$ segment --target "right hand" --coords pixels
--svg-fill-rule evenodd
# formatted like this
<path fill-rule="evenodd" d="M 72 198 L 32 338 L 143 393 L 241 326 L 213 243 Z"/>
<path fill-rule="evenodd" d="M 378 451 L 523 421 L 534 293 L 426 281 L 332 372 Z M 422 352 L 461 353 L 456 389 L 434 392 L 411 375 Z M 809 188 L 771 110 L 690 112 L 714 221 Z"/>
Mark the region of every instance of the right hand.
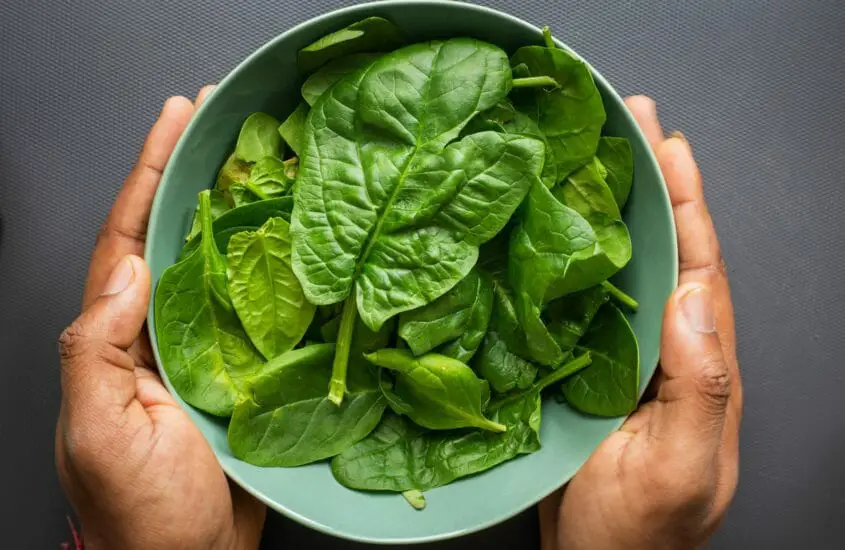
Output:
<path fill-rule="evenodd" d="M 188 100 L 177 96 L 169 99 L 148 137 L 135 169 L 130 173 L 101 232 L 92 257 L 81 315 L 61 334 L 62 402 L 56 433 L 56 461 L 60 480 L 80 519 L 85 550 L 111 549 L 130 550 L 245 550 L 258 548 L 265 515 L 264 506 L 228 480 L 205 438 L 165 388 L 155 370 L 144 324 L 151 293 L 150 273 L 142 257 L 149 211 L 164 167 L 196 107 Z M 198 104 L 210 89 L 205 87 L 197 99 Z"/>

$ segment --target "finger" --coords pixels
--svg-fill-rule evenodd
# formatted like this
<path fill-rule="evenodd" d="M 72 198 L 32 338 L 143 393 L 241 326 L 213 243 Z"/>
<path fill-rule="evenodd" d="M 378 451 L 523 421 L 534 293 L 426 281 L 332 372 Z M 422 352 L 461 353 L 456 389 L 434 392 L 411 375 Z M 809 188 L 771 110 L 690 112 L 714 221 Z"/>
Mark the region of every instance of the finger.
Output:
<path fill-rule="evenodd" d="M 684 456 L 689 464 L 709 469 L 714 461 L 721 446 L 728 402 L 731 392 L 731 374 L 725 362 L 715 325 L 712 291 L 707 286 L 693 283 L 680 286 L 670 298 L 665 311 L 661 344 L 661 363 L 665 379 L 658 392 L 657 401 L 661 406 L 652 409 L 649 427 L 670 449 L 669 456 Z"/>
<path fill-rule="evenodd" d="M 258 548 L 261 538 L 266 515 L 266 506 L 243 489 L 235 484 L 230 480 L 229 482 L 233 508 L 234 522 L 238 529 L 237 536 L 239 548 Z"/>
<path fill-rule="evenodd" d="M 138 336 L 143 326 L 150 296 L 150 276 L 148 268 L 141 258 L 130 255 L 122 258 L 103 287 L 101 295 L 62 334 L 59 339 L 61 360 L 63 397 L 69 419 L 75 415 L 90 415 L 101 420 L 107 414 L 124 411 L 135 396 L 135 364 L 127 351 Z"/>
<path fill-rule="evenodd" d="M 195 100 L 195 108 L 197 109 L 201 106 L 216 87 L 216 85 L 206 85 L 199 91 Z"/>
<path fill-rule="evenodd" d="M 563 491 L 561 488 L 554 492 L 542 500 L 538 506 L 538 515 L 540 531 L 541 550 L 555 550 L 558 546 L 557 539 L 558 523 Z"/>
<path fill-rule="evenodd" d="M 721 255 L 718 239 L 705 201 L 701 176 L 688 142 L 680 135 L 667 140 L 658 147 L 656 155 L 666 182 L 672 205 L 678 239 L 680 267 L 679 279 L 681 284 L 696 283 L 708 285 L 713 293 L 716 324 L 726 361 L 730 368 L 735 389 L 732 399 L 734 408 L 739 412 L 742 406 L 742 391 L 736 356 L 734 316 L 726 270 Z"/>
<path fill-rule="evenodd" d="M 657 114 L 656 104 L 654 100 L 646 96 L 639 95 L 626 98 L 625 103 L 637 122 L 650 145 L 655 150 L 664 140 L 664 135 Z"/>
<path fill-rule="evenodd" d="M 127 254 L 142 255 L 151 205 L 163 170 L 178 140 L 193 114 L 194 108 L 192 103 L 184 97 L 171 97 L 165 103 L 159 118 L 150 131 L 136 165 L 127 178 L 104 225 L 99 234 L 89 269 L 83 300 L 83 309 L 87 308 L 101 293 L 107 279 L 117 263 Z"/>

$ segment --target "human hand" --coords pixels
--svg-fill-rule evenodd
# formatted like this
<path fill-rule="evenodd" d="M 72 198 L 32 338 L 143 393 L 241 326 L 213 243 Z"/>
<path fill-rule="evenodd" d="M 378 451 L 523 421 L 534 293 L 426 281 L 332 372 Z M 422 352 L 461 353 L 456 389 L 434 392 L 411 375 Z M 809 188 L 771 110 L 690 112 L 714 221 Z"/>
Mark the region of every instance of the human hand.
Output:
<path fill-rule="evenodd" d="M 734 495 L 738 474 L 738 437 L 742 406 L 742 389 L 735 351 L 734 318 L 728 283 L 717 239 L 704 199 L 700 175 L 687 142 L 680 134 L 665 140 L 652 99 L 639 96 L 626 101 L 653 148 L 666 181 L 673 209 L 679 245 L 680 285 L 666 303 L 661 344 L 661 369 L 651 387 L 656 398 L 643 404 L 620 428 L 603 442 L 564 490 L 551 496 L 540 505 L 540 516 L 543 548 L 565 550 L 630 550 L 693 549 L 701 547 L 716 529 Z"/>
<path fill-rule="evenodd" d="M 208 443 L 157 377 L 144 323 L 151 292 L 150 272 L 142 258 L 148 219 L 161 172 L 196 108 L 188 99 L 177 97 L 168 99 L 96 242 L 84 295 L 82 313 L 59 337 L 62 372 L 62 401 L 56 436 L 56 463 L 61 481 L 80 519 L 86 550 L 102 549 L 245 549 L 258 547 L 266 510 L 259 502 L 228 481 Z M 212 88 L 206 86 L 197 97 L 197 107 Z"/>

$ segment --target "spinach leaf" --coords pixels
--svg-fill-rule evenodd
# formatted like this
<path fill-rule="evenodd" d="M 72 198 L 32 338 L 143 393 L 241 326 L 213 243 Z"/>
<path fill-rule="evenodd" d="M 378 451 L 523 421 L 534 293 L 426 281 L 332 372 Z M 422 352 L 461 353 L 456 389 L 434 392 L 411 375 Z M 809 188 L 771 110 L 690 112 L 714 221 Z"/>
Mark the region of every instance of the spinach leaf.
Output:
<path fill-rule="evenodd" d="M 264 363 L 242 327 L 230 300 L 226 286 L 226 261 L 219 251 L 212 235 L 210 191 L 203 191 L 199 196 L 201 227 L 201 241 L 197 251 L 165 270 L 160 279 L 155 296 L 156 331 L 161 361 L 172 385 L 186 402 L 206 412 L 221 416 L 230 416 L 238 397 L 243 390 L 243 379 L 257 370 Z"/>
<path fill-rule="evenodd" d="M 309 110 L 308 103 L 301 102 L 297 107 L 278 128 L 278 133 L 292 149 L 296 155 L 300 155 L 303 150 L 303 145 L 304 131 L 307 121 Z"/>
<path fill-rule="evenodd" d="M 486 333 L 492 307 L 493 295 L 493 281 L 486 275 L 474 269 L 451 290 L 433 302 L 421 308 L 402 313 L 399 319 L 399 334 L 409 345 L 414 354 L 418 356 L 433 350 L 437 353 L 468 363 L 480 345 Z"/>
<path fill-rule="evenodd" d="M 521 68 L 519 77 L 550 76 L 560 85 L 557 89 L 535 88 L 514 89 L 512 100 L 516 108 L 533 119 L 545 135 L 547 144 L 553 149 L 557 182 L 589 161 L 595 153 L 606 116 L 601 97 L 587 65 L 573 54 L 561 49 L 536 46 L 529 46 L 518 49 L 511 59 L 512 66 Z"/>
<path fill-rule="evenodd" d="M 592 365 L 564 381 L 563 393 L 568 403 L 577 410 L 589 414 L 612 417 L 627 415 L 635 409 L 638 401 L 639 371 L 639 352 L 638 345 L 634 332 L 622 312 L 613 303 L 605 303 L 597 313 L 585 335 L 577 344 L 575 354 L 589 353 L 592 358 Z"/>
<path fill-rule="evenodd" d="M 382 349 L 365 356 L 374 365 L 397 372 L 393 391 L 400 401 L 407 405 L 407 416 L 419 425 L 432 429 L 449 429 L 465 427 L 475 427 L 498 432 L 506 431 L 506 426 L 483 417 L 482 408 L 489 399 L 489 387 L 487 382 L 476 377 L 471 368 L 460 362 L 449 357 L 433 354 L 416 357 L 406 350 L 394 349 Z"/>
<path fill-rule="evenodd" d="M 606 170 L 605 181 L 612 193 L 620 211 L 624 208 L 632 187 L 634 166 L 632 149 L 629 141 L 622 137 L 602 137 L 599 141 L 596 157 Z"/>
<path fill-rule="evenodd" d="M 247 398 L 240 400 L 235 408 L 229 428 L 228 439 L 233 455 L 242 460 L 258 466 L 297 466 L 334 456 L 370 433 L 378 423 L 387 404 L 375 385 L 360 387 L 351 385 L 348 397 L 340 407 L 329 402 L 325 391 L 330 375 L 334 344 L 316 344 L 284 353 L 270 361 L 259 374 L 251 378 Z"/>
<path fill-rule="evenodd" d="M 232 209 L 222 214 L 212 224 L 213 237 L 221 253 L 227 254 L 229 241 L 233 235 L 243 231 L 256 230 L 272 217 L 280 217 L 289 221 L 293 205 L 293 197 L 287 196 L 247 204 Z M 186 258 L 200 246 L 200 238 L 196 236 L 185 245 L 180 255 L 180 260 Z"/>
<path fill-rule="evenodd" d="M 587 352 L 570 361 L 559 368 L 548 373 L 528 388 L 521 391 L 504 396 L 494 401 L 489 404 L 488 411 L 492 412 L 510 403 L 523 399 L 532 394 L 540 394 L 543 390 L 552 385 L 583 370 L 592 363 L 591 354 Z"/>
<path fill-rule="evenodd" d="M 405 41 L 398 28 L 391 22 L 380 17 L 369 17 L 323 37 L 301 50 L 298 55 L 298 66 L 301 73 L 307 74 L 334 59 L 358 53 L 390 51 L 398 47 Z"/>
<path fill-rule="evenodd" d="M 286 195 L 291 189 L 295 176 L 295 164 L 299 161 L 296 157 L 287 161 L 283 161 L 275 157 L 265 157 L 253 165 L 248 179 L 244 182 L 234 182 L 229 185 L 228 192 L 235 207 L 258 201 Z M 290 176 L 292 169 L 293 165 L 294 177 Z"/>
<path fill-rule="evenodd" d="M 211 211 L 212 219 L 216 219 L 231 208 L 223 191 L 215 189 L 210 192 Z M 200 234 L 201 226 L 199 215 L 199 204 L 195 211 L 191 227 L 185 239 L 187 242 Z"/>
<path fill-rule="evenodd" d="M 346 56 L 329 62 L 314 73 L 305 81 L 301 89 L 302 95 L 308 105 L 313 106 L 321 95 L 344 76 L 357 71 L 368 65 L 383 55 L 370 52 Z"/>
<path fill-rule="evenodd" d="M 482 472 L 517 456 L 539 450 L 540 401 L 539 394 L 535 393 L 519 401 L 507 404 L 493 413 L 493 420 L 507 426 L 507 431 L 501 433 L 479 430 L 433 431 L 419 427 L 404 417 L 388 412 L 376 430 L 366 438 L 342 452 L 332 460 L 331 467 L 335 479 L 346 487 L 360 490 L 401 492 L 411 490 L 425 491 L 445 485 L 459 478 Z"/>
<path fill-rule="evenodd" d="M 281 157 L 281 138 L 277 132 L 279 123 L 277 119 L 267 113 L 257 112 L 250 115 L 243 124 L 239 134 L 234 153 L 235 158 L 248 163 L 254 163 L 266 157 Z"/>
<path fill-rule="evenodd" d="M 565 296 L 550 303 L 546 309 L 544 316 L 550 336 L 557 344 L 563 356 L 567 358 L 587 330 L 600 307 L 607 302 L 609 295 L 602 285 L 598 285 L 583 291 Z"/>
<path fill-rule="evenodd" d="M 238 158 L 233 152 L 227 159 L 219 171 L 216 180 L 216 188 L 222 191 L 227 192 L 232 185 L 245 183 L 248 179 L 251 166 L 250 164 Z"/>
<path fill-rule="evenodd" d="M 255 346 L 265 358 L 270 359 L 293 348 L 303 337 L 314 315 L 315 307 L 305 299 L 301 286 L 293 273 L 290 263 L 291 246 L 288 222 L 281 218 L 271 218 L 255 232 L 241 232 L 231 238 L 228 249 L 228 288 L 232 303 L 247 333 Z"/>
<path fill-rule="evenodd" d="M 533 383 L 538 371 L 537 367 L 525 358 L 531 358 L 524 333 L 517 316 L 511 296 L 501 281 L 497 281 L 494 287 L 494 304 L 488 331 L 473 366 L 477 373 L 488 381 L 493 391 L 501 394 L 512 390 L 529 388 Z"/>
<path fill-rule="evenodd" d="M 471 135 L 450 144 L 473 115 L 499 102 L 508 91 L 511 74 L 503 51 L 470 38 L 411 45 L 384 56 L 363 70 L 343 78 L 316 102 L 306 124 L 305 143 L 296 185 L 292 230 L 294 237 L 294 269 L 310 301 L 320 306 L 348 299 L 345 308 L 356 309 L 367 325 L 375 329 L 391 316 L 429 303 L 449 290 L 468 273 L 477 260 L 478 246 L 493 237 L 505 224 L 543 168 L 543 143 L 533 138 L 488 132 Z M 352 310 L 342 323 L 335 364 L 338 374 L 332 396 L 342 400 L 343 344 L 357 314 Z"/>
<path fill-rule="evenodd" d="M 545 159 L 541 177 L 546 186 L 551 188 L 558 182 L 557 171 L 557 164 L 555 160 L 555 148 L 549 145 L 543 132 L 531 117 L 517 110 L 509 100 L 504 100 L 473 118 L 464 130 L 465 134 L 475 133 L 483 131 L 494 131 L 505 133 L 525 135 L 542 140 L 545 146 Z"/>

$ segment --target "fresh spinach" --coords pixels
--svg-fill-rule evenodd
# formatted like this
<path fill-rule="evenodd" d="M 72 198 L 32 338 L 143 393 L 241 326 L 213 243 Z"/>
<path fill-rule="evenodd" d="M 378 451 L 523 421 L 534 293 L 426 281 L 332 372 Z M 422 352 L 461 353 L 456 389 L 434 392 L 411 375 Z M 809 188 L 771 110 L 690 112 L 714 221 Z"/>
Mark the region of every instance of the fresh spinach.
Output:
<path fill-rule="evenodd" d="M 445 485 L 459 478 L 482 472 L 517 456 L 537 451 L 540 447 L 539 430 L 541 413 L 539 393 L 534 393 L 519 401 L 507 404 L 493 413 L 492 420 L 507 426 L 507 431 L 500 433 L 482 430 L 456 430 L 446 431 L 428 430 L 415 424 L 405 417 L 388 412 L 375 431 L 366 438 L 342 452 L 332 460 L 331 469 L 336 480 L 347 487 L 360 490 L 401 492 L 411 490 L 425 491 Z"/>
<path fill-rule="evenodd" d="M 289 196 L 255 202 L 234 208 L 222 214 L 212 224 L 213 237 L 221 253 L 226 255 L 229 242 L 232 236 L 243 231 L 252 231 L 256 230 L 272 217 L 279 217 L 289 221 L 293 205 L 293 198 Z M 196 236 L 187 242 L 180 255 L 180 260 L 186 258 L 200 246 L 200 236 Z"/>
<path fill-rule="evenodd" d="M 543 314 L 550 336 L 558 346 L 561 354 L 564 358 L 568 357 L 579 340 L 583 337 L 600 307 L 607 302 L 609 296 L 603 285 L 597 285 L 583 291 L 565 296 L 550 303 Z"/>
<path fill-rule="evenodd" d="M 367 52 L 381 52 L 393 50 L 401 45 L 404 41 L 402 34 L 392 22 L 380 17 L 369 17 L 323 37 L 302 49 L 298 55 L 298 64 L 301 74 L 308 74 L 330 61 L 345 56 Z"/>
<path fill-rule="evenodd" d="M 630 143 L 625 137 L 602 137 L 599 141 L 596 156 L 606 171 L 605 182 L 611 190 L 620 211 L 625 207 L 633 184 L 633 155 Z"/>
<path fill-rule="evenodd" d="M 301 340 L 314 316 L 315 307 L 306 300 L 299 282 L 293 274 L 290 261 L 291 245 L 288 222 L 281 218 L 271 218 L 255 232 L 241 232 L 231 238 L 228 248 L 228 288 L 232 303 L 247 333 L 255 346 L 265 358 L 271 359 L 291 349 Z"/>
<path fill-rule="evenodd" d="M 244 122 L 240 131 L 234 152 L 234 156 L 238 159 L 248 163 L 255 163 L 266 157 L 281 157 L 281 138 L 276 131 L 279 125 L 278 119 L 266 113 L 258 112 L 250 115 Z"/>
<path fill-rule="evenodd" d="M 400 314 L 399 322 L 399 334 L 408 344 L 415 355 L 422 355 L 431 351 L 453 358 L 467 364 L 480 345 L 486 333 L 491 312 L 493 299 L 493 283 L 489 276 L 474 269 L 451 290 L 433 302 L 421 308 Z"/>
<path fill-rule="evenodd" d="M 327 400 L 326 389 L 331 372 L 331 360 L 334 350 L 334 344 L 317 344 L 287 352 L 273 359 L 255 376 L 250 378 L 246 397 L 238 402 L 229 426 L 228 439 L 234 456 L 257 466 L 297 466 L 334 456 L 369 434 L 378 423 L 387 404 L 375 385 L 361 386 L 350 385 L 348 398 L 338 407 Z"/>
<path fill-rule="evenodd" d="M 294 238 L 294 268 L 310 301 L 319 305 L 347 300 L 335 364 L 337 373 L 331 392 L 336 400 L 342 400 L 345 341 L 357 312 L 373 330 L 393 315 L 425 305 L 448 291 L 469 272 L 477 258 L 478 246 L 501 230 L 542 169 L 543 142 L 523 136 L 488 132 L 473 134 L 451 144 L 469 119 L 500 101 L 509 90 L 510 72 L 504 52 L 488 44 L 467 38 L 409 46 L 388 54 L 362 70 L 343 78 L 318 100 L 309 114 L 299 172 L 292 226 Z M 460 98 L 449 92 L 457 87 L 467 92 Z"/>
<path fill-rule="evenodd" d="M 290 147 L 296 155 L 301 155 L 303 148 L 304 133 L 308 115 L 310 109 L 307 103 L 301 102 L 297 107 L 278 128 L 278 133 Z"/>
<path fill-rule="evenodd" d="M 230 209 L 229 203 L 223 191 L 215 189 L 210 192 L 211 211 L 212 219 L 216 219 Z M 199 205 L 197 205 L 192 222 L 191 227 L 185 239 L 186 243 L 200 234 L 201 226 L 199 215 Z"/>
<path fill-rule="evenodd" d="M 563 393 L 568 403 L 574 408 L 584 413 L 610 417 L 627 415 L 635 409 L 638 398 L 639 376 L 639 352 L 637 340 L 630 325 L 622 312 L 613 303 L 605 303 L 597 313 L 585 335 L 576 346 L 574 354 L 589 353 L 592 359 L 591 365 L 565 381 L 563 385 Z"/>
<path fill-rule="evenodd" d="M 210 191 L 203 191 L 199 197 L 201 228 L 201 241 L 197 251 L 164 271 L 159 281 L 155 298 L 156 333 L 161 361 L 171 383 L 185 401 L 198 408 L 214 415 L 227 416 L 231 414 L 235 404 L 243 390 L 243 380 L 259 368 L 264 362 L 241 326 L 227 291 L 226 278 L 226 261 L 217 248 L 212 232 Z"/>
<path fill-rule="evenodd" d="M 489 383 L 476 377 L 471 368 L 452 358 L 435 354 L 428 354 L 418 358 L 407 350 L 393 349 L 383 349 L 365 356 L 369 361 L 380 367 L 389 369 L 397 373 L 393 393 L 403 404 L 403 413 L 420 426 L 432 429 L 449 429 L 465 427 L 475 427 L 497 432 L 506 431 L 506 426 L 485 418 L 482 409 L 490 397 Z"/>
<path fill-rule="evenodd" d="M 303 98 L 309 106 L 313 106 L 319 98 L 333 85 L 344 76 L 357 71 L 370 64 L 383 54 L 362 53 L 346 56 L 329 62 L 314 73 L 305 81 L 301 89 Z"/>

